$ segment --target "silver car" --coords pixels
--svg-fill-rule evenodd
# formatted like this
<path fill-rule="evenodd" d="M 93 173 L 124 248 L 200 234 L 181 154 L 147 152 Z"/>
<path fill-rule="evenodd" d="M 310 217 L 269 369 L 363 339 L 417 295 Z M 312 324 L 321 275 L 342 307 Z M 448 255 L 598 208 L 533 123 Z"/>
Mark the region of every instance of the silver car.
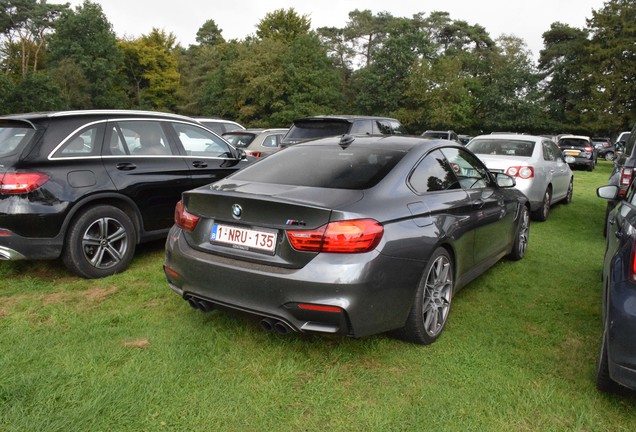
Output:
<path fill-rule="evenodd" d="M 516 187 L 528 197 L 531 207 L 533 220 L 543 221 L 547 219 L 551 205 L 562 200 L 565 204 L 571 203 L 573 191 L 573 174 L 561 151 L 553 141 L 546 137 L 517 134 L 491 134 L 478 136 L 471 140 L 467 147 L 483 161 L 491 172 L 503 172 L 514 177 L 516 181 Z"/>

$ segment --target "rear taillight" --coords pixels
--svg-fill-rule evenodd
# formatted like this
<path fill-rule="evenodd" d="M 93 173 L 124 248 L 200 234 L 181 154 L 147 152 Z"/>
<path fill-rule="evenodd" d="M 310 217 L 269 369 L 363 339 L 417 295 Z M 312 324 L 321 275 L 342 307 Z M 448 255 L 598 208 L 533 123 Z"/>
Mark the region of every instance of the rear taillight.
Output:
<path fill-rule="evenodd" d="M 290 243 L 294 249 L 301 251 L 337 253 L 362 253 L 371 251 L 377 246 L 383 235 L 383 226 L 378 222 L 371 219 L 358 219 L 356 220 L 351 220 L 332 222 L 322 226 L 314 230 L 291 230 L 287 231 L 287 236 Z"/>
<path fill-rule="evenodd" d="M 593 152 L 593 147 L 589 146 L 587 146 L 583 149 L 587 152 Z"/>
<path fill-rule="evenodd" d="M 191 232 L 195 229 L 200 219 L 199 217 L 194 215 L 187 212 L 181 200 L 175 205 L 174 221 L 177 226 L 182 229 L 186 231 Z"/>
<path fill-rule="evenodd" d="M 629 268 L 629 280 L 633 282 L 636 282 L 636 241 L 632 244 L 631 257 L 631 264 Z"/>
<path fill-rule="evenodd" d="M 246 155 L 254 157 L 259 158 L 262 156 L 261 152 L 250 151 L 246 151 Z"/>
<path fill-rule="evenodd" d="M 5 173 L 0 180 L 0 193 L 5 194 L 21 194 L 30 192 L 42 186 L 45 182 L 49 180 L 49 176 L 45 174 L 36 172 L 32 172 L 30 173 Z"/>
<path fill-rule="evenodd" d="M 515 177 L 526 179 L 534 177 L 534 168 L 530 166 L 513 166 L 506 169 L 506 174 Z"/>
<path fill-rule="evenodd" d="M 632 179 L 633 172 L 633 168 L 624 167 L 621 171 L 619 182 L 619 195 L 624 196 L 626 193 L 627 189 L 631 183 Z"/>

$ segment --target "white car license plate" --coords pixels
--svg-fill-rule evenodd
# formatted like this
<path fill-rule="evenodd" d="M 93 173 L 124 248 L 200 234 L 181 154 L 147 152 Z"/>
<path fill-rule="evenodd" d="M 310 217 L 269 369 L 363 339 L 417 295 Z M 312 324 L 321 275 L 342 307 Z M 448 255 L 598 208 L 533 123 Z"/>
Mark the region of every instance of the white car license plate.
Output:
<path fill-rule="evenodd" d="M 273 254 L 275 249 L 277 237 L 277 233 L 269 231 L 250 229 L 218 224 L 214 224 L 211 233 L 210 240 L 213 242 L 226 244 L 238 249 L 247 250 L 255 250 L 268 252 Z"/>

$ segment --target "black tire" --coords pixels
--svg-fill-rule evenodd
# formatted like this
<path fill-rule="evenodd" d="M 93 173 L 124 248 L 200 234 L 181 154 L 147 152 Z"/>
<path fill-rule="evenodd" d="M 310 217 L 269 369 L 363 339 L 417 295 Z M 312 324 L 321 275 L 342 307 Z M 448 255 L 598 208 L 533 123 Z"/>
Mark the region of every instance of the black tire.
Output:
<path fill-rule="evenodd" d="M 408 342 L 425 345 L 433 343 L 440 335 L 448 319 L 454 288 L 454 265 L 448 252 L 443 248 L 438 248 L 433 253 L 426 267 L 418 287 L 412 307 L 404 327 L 394 332 L 393 335 Z"/>
<path fill-rule="evenodd" d="M 621 391 L 621 386 L 611 379 L 609 372 L 609 363 L 607 341 L 607 322 L 604 323 L 603 334 L 601 340 L 600 352 L 597 364 L 596 373 L 596 386 L 598 390 L 609 393 L 617 393 Z"/>
<path fill-rule="evenodd" d="M 604 158 L 608 161 L 613 161 L 615 157 L 615 156 L 613 152 L 609 152 L 605 154 Z"/>
<path fill-rule="evenodd" d="M 563 201 L 564 204 L 569 204 L 572 202 L 573 194 L 573 181 L 571 180 L 568 187 L 568 190 L 565 197 Z"/>
<path fill-rule="evenodd" d="M 515 261 L 524 258 L 527 249 L 529 238 L 530 215 L 527 207 L 523 206 L 520 212 L 518 227 L 515 235 L 515 239 L 511 253 L 508 256 L 508 258 Z"/>
<path fill-rule="evenodd" d="M 536 211 L 532 212 L 532 216 L 533 220 L 539 221 L 543 221 L 547 220 L 549 213 L 550 209 L 551 195 L 551 189 L 549 188 L 545 191 L 541 206 Z"/>
<path fill-rule="evenodd" d="M 62 259 L 69 270 L 82 277 L 91 279 L 105 277 L 125 270 L 129 265 L 133 257 L 136 245 L 136 234 L 134 226 L 129 216 L 118 208 L 105 205 L 101 205 L 84 210 L 72 222 L 67 233 Z"/>
<path fill-rule="evenodd" d="M 591 171 L 593 171 L 595 167 L 595 163 L 592 163 L 587 166 L 587 171 L 593 172 Z"/>

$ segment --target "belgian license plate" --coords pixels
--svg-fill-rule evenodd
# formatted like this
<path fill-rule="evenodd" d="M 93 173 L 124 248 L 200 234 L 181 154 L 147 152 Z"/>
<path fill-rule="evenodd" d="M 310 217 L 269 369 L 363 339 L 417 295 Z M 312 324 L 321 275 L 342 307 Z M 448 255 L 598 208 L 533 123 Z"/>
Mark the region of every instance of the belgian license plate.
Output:
<path fill-rule="evenodd" d="M 214 224 L 211 233 L 210 238 L 211 242 L 224 244 L 237 249 L 263 251 L 273 254 L 275 249 L 277 237 L 277 233 L 270 231 L 260 230 L 248 228 L 242 228 L 220 224 Z"/>

